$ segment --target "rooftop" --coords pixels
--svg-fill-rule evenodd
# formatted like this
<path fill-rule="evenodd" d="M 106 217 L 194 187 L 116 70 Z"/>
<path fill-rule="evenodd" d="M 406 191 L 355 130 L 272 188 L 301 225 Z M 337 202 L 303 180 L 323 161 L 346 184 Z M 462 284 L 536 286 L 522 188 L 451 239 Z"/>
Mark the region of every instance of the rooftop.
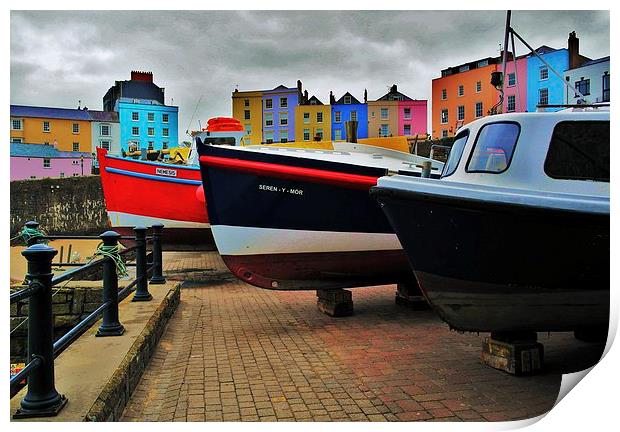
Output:
<path fill-rule="evenodd" d="M 87 152 L 70 152 L 57 150 L 53 145 L 37 144 L 14 143 L 10 143 L 10 157 L 25 157 L 48 158 L 78 158 L 82 157 L 87 158 L 92 158 L 91 154 Z"/>
<path fill-rule="evenodd" d="M 49 107 L 28 106 L 20 105 L 10 105 L 10 115 L 14 117 L 24 117 L 43 118 L 56 119 L 79 120 L 83 120 L 87 121 L 91 120 L 88 110 L 80 109 L 57 108 Z"/>

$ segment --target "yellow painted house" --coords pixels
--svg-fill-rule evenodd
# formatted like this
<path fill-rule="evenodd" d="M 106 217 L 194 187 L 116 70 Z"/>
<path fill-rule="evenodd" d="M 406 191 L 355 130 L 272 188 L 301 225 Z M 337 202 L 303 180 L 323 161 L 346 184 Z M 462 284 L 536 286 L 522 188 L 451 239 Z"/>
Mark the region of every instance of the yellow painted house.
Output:
<path fill-rule="evenodd" d="M 370 138 L 396 136 L 398 135 L 398 101 L 377 100 L 379 101 L 368 101 L 368 137 Z"/>
<path fill-rule="evenodd" d="M 87 110 L 42 107 L 11 105 L 10 114 L 10 138 L 12 143 L 41 144 L 54 145 L 58 151 L 70 151 L 91 152 L 92 137 L 91 132 L 91 119 Z"/>
<path fill-rule="evenodd" d="M 235 90 L 232 95 L 232 116 L 243 124 L 246 134 L 244 138 L 244 144 L 251 145 L 261 144 L 262 140 L 262 92 L 258 91 L 241 91 Z"/>
<path fill-rule="evenodd" d="M 322 104 L 321 100 L 313 96 L 302 104 L 295 107 L 295 142 L 303 142 L 331 140 L 331 106 Z"/>

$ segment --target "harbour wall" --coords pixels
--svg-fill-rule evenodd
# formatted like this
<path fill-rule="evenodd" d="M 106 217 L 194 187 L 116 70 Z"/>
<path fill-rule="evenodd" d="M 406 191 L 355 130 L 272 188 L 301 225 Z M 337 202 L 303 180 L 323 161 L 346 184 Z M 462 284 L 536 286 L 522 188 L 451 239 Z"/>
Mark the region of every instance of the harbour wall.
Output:
<path fill-rule="evenodd" d="M 14 181 L 10 185 L 10 225 L 11 237 L 16 236 L 26 221 L 35 220 L 40 223 L 41 228 L 50 234 L 91 235 L 100 235 L 107 227 L 107 219 L 100 176 L 86 176 L 66 178 Z"/>

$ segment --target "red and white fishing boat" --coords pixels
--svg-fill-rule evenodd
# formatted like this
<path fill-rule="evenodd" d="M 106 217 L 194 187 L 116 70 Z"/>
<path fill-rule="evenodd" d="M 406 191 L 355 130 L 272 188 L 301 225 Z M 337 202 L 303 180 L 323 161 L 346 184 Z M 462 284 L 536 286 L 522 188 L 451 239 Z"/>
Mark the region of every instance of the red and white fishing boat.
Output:
<path fill-rule="evenodd" d="M 150 226 L 157 222 L 165 225 L 163 244 L 169 247 L 183 245 L 212 245 L 213 243 L 195 147 L 193 146 L 188 159 L 184 164 L 143 160 L 109 154 L 105 149 L 97 148 L 97 154 L 104 197 L 110 226 L 122 235 L 132 235 L 134 226 Z M 206 129 L 194 135 L 200 137 L 201 141 L 216 145 L 240 145 L 244 133 L 242 125 L 235 119 L 218 117 L 210 120 Z"/>

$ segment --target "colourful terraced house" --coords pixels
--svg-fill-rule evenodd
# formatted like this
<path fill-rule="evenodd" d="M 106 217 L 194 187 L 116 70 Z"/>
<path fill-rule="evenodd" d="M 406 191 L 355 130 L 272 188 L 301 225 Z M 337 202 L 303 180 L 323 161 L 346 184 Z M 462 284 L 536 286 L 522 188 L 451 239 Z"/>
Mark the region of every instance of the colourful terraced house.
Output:
<path fill-rule="evenodd" d="M 390 87 L 390 91 L 375 101 L 368 101 L 368 137 L 379 137 L 398 136 L 425 135 L 427 132 L 427 100 L 415 100 L 404 94 L 398 91 L 397 85 L 395 84 Z"/>
<path fill-rule="evenodd" d="M 46 178 L 59 178 L 91 175 L 93 158 L 90 152 L 61 151 L 51 145 L 12 142 L 10 145 L 10 180 L 32 180 Z"/>
<path fill-rule="evenodd" d="M 336 100 L 332 92 L 330 92 L 331 118 L 331 126 L 332 124 L 331 136 L 332 140 L 337 141 L 346 140 L 346 135 L 345 122 L 350 121 L 358 121 L 357 132 L 357 138 L 368 138 L 368 115 L 367 92 L 365 90 L 363 102 L 361 102 L 350 93 L 348 91 L 337 100 Z"/>
<path fill-rule="evenodd" d="M 244 144 L 249 145 L 262 143 L 263 136 L 262 129 L 262 91 L 243 91 L 235 90 L 232 95 L 232 116 L 243 124 L 246 135 L 244 137 Z"/>
<path fill-rule="evenodd" d="M 263 135 L 262 142 L 269 144 L 276 142 L 284 143 L 295 140 L 295 108 L 298 104 L 300 98 L 301 86 L 301 82 L 298 81 L 298 88 L 290 88 L 280 85 L 272 90 L 262 92 L 262 107 Z"/>
<path fill-rule="evenodd" d="M 331 109 L 330 105 L 325 105 L 315 96 L 308 98 L 307 90 L 302 97 L 298 106 L 295 107 L 295 141 L 300 142 L 319 141 L 330 140 L 331 134 Z"/>

